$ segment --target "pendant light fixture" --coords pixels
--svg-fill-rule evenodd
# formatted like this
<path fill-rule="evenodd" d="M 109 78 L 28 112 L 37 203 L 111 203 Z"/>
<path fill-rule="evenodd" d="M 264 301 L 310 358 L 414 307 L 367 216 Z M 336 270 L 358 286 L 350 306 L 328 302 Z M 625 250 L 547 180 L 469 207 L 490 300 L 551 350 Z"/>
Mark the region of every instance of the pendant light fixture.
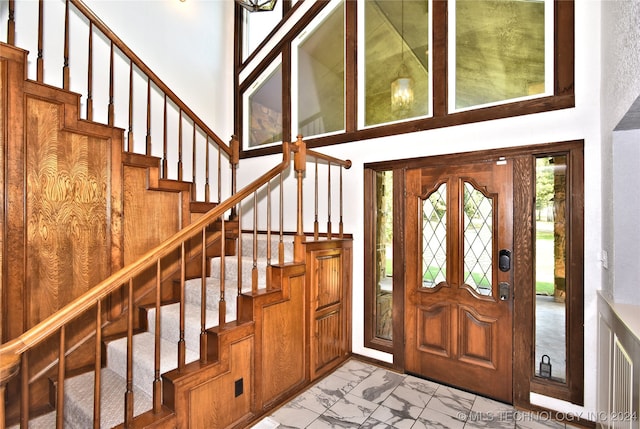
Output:
<path fill-rule="evenodd" d="M 399 67 L 396 79 L 391 82 L 391 109 L 393 113 L 406 113 L 411 109 L 414 100 L 413 81 L 404 62 L 404 0 L 402 0 L 401 5 L 401 63 Z"/>
<path fill-rule="evenodd" d="M 236 0 L 236 4 L 237 3 L 249 11 L 253 12 L 272 11 L 277 3 L 277 0 Z"/>

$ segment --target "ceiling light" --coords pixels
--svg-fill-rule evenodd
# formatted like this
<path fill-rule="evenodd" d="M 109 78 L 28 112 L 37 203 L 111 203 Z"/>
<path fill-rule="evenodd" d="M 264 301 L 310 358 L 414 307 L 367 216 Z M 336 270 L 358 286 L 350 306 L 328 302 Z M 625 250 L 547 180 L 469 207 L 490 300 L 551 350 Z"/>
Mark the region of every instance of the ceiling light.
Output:
<path fill-rule="evenodd" d="M 395 113 L 405 113 L 410 110 L 414 102 L 413 81 L 404 62 L 404 1 L 402 1 L 401 30 L 401 62 L 396 79 L 391 82 L 391 110 Z"/>
<path fill-rule="evenodd" d="M 276 4 L 277 0 L 236 0 L 236 2 L 246 9 L 251 12 L 272 11 Z"/>

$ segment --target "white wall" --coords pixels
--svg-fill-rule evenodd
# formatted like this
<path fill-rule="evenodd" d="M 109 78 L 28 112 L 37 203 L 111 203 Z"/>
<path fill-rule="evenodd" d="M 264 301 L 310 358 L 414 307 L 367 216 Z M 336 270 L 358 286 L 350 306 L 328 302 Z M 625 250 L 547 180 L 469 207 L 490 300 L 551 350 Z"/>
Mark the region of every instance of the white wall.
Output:
<path fill-rule="evenodd" d="M 86 0 L 85 2 L 101 19 L 110 28 L 142 59 L 144 63 L 160 77 L 223 141 L 228 142 L 233 132 L 233 43 L 219 43 L 233 32 L 233 5 L 232 1 L 216 0 L 135 0 L 120 1 L 106 0 Z"/>
<path fill-rule="evenodd" d="M 620 302 L 640 305 L 640 295 L 637 288 L 637 276 L 633 282 L 633 276 L 640 264 L 640 252 L 637 243 L 629 242 L 630 233 L 638 229 L 637 222 L 637 204 L 630 198 L 640 185 L 637 175 L 640 165 L 640 158 L 637 148 L 640 144 L 639 134 L 629 131 L 613 132 L 640 94 L 640 2 L 636 0 L 602 2 L 602 27 L 610 30 L 602 33 L 602 104 L 601 115 L 603 183 L 602 205 L 603 209 L 603 249 L 609 253 L 609 268 L 604 272 L 603 283 L 603 292 L 610 299 Z M 640 128 L 639 122 L 636 128 Z"/>

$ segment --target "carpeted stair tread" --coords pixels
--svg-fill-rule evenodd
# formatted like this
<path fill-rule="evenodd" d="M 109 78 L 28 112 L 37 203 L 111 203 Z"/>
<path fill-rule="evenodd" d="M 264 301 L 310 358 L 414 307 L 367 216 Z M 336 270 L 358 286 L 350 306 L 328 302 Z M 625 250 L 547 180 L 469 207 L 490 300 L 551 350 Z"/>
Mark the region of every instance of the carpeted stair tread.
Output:
<path fill-rule="evenodd" d="M 65 380 L 65 428 L 76 429 L 85 429 L 93 426 L 94 376 L 93 371 Z M 126 389 L 126 379 L 105 367 L 101 372 L 101 427 L 110 428 L 124 422 L 124 400 Z M 134 417 L 152 408 L 152 397 L 140 389 L 134 386 Z"/>
<path fill-rule="evenodd" d="M 150 396 L 152 393 L 152 387 L 154 379 L 155 345 L 155 335 L 148 332 L 142 332 L 133 336 L 133 371 L 134 385 L 138 386 Z M 127 339 L 124 337 L 119 339 L 112 341 L 107 344 L 107 367 L 121 376 L 126 378 Z M 178 348 L 177 341 L 173 342 L 160 338 L 161 363 L 160 374 L 162 374 L 173 369 L 177 368 L 177 352 Z M 186 351 L 186 363 L 194 361 L 199 358 L 199 353 L 188 349 Z"/>
<path fill-rule="evenodd" d="M 185 306 L 185 340 L 187 349 L 199 353 L 200 336 L 201 326 L 201 317 L 200 306 L 187 303 Z M 168 305 L 162 306 L 160 310 L 161 317 L 160 328 L 161 337 L 168 341 L 177 343 L 179 339 L 180 325 L 180 303 L 175 303 Z M 205 327 L 208 328 L 219 325 L 218 310 L 206 310 L 206 320 Z M 229 322 L 236 319 L 236 301 L 235 296 L 227 302 L 226 309 L 226 321 Z M 155 335 L 155 321 L 156 311 L 153 307 L 147 314 L 149 332 Z"/>

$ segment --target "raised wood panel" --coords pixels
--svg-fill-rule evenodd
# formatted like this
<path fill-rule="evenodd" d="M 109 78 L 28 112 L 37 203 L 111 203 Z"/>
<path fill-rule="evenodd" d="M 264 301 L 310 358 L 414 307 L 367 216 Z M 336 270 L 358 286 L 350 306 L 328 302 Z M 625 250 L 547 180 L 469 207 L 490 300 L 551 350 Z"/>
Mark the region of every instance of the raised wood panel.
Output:
<path fill-rule="evenodd" d="M 305 321 L 304 308 L 304 276 L 289 278 L 288 291 L 289 295 L 287 300 L 264 307 L 262 311 L 262 327 L 261 331 L 262 345 L 262 375 L 261 380 L 262 396 L 264 403 L 268 403 L 276 399 L 293 387 L 305 381 Z"/>
<path fill-rule="evenodd" d="M 344 351 L 342 346 L 344 333 L 343 326 L 344 318 L 340 309 L 319 317 L 315 320 L 316 350 L 314 350 L 315 360 L 315 371 L 319 370 L 342 356 Z"/>
<path fill-rule="evenodd" d="M 489 368 L 496 368 L 497 350 L 497 321 L 495 318 L 485 317 L 476 313 L 472 308 L 465 306 L 459 306 L 458 309 L 459 326 L 458 347 L 459 360 Z"/>
<path fill-rule="evenodd" d="M 317 281 L 314 285 L 317 295 L 317 304 L 316 311 L 328 306 L 340 303 L 342 299 L 342 253 L 338 250 L 332 250 L 327 252 L 321 252 L 316 256 L 317 266 Z"/>
<path fill-rule="evenodd" d="M 125 264 L 132 262 L 147 251 L 157 245 L 180 229 L 182 216 L 182 195 L 178 192 L 152 191 L 147 189 L 147 181 L 148 173 L 146 168 L 137 167 L 125 165 L 123 173 L 123 198 L 125 216 L 123 220 L 124 224 L 124 260 Z"/>
<path fill-rule="evenodd" d="M 26 158 L 26 210 L 25 217 L 27 244 L 26 288 L 28 299 L 28 326 L 33 326 L 108 276 L 110 256 L 108 229 L 109 208 L 110 144 L 109 140 L 62 131 L 60 125 L 59 104 L 28 96 L 26 106 L 27 127 L 25 152 Z"/>
<path fill-rule="evenodd" d="M 189 392 L 189 428 L 208 428 L 212 429 L 228 427 L 249 414 L 250 410 L 252 394 L 251 370 L 253 362 L 253 338 L 251 337 L 231 345 L 229 372 L 204 382 Z M 236 395 L 236 384 L 242 387 L 242 392 Z"/>
<path fill-rule="evenodd" d="M 451 305 L 447 303 L 446 305 L 437 304 L 429 307 L 422 306 L 418 308 L 417 321 L 417 346 L 420 351 L 447 357 L 451 356 L 451 340 L 449 334 L 451 330 L 450 321 L 451 323 Z"/>

